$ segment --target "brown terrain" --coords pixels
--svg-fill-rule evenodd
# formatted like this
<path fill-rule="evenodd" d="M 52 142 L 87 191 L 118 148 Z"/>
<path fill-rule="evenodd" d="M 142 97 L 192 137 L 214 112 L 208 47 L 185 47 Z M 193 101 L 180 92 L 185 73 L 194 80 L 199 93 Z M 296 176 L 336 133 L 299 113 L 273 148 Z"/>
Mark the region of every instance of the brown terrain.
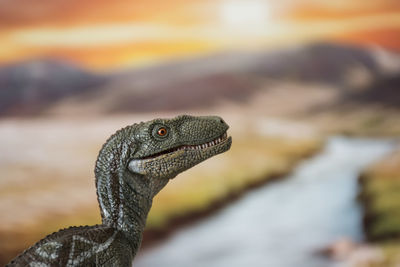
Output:
<path fill-rule="evenodd" d="M 325 43 L 319 43 L 299 47 L 282 49 L 277 51 L 233 52 L 169 63 L 139 69 L 127 70 L 111 73 L 91 73 L 71 64 L 55 60 L 34 60 L 0 67 L 0 83 L 2 90 L 0 100 L 0 116 L 64 115 L 83 114 L 92 115 L 201 109 L 220 106 L 220 101 L 246 105 L 257 94 L 271 94 L 270 97 L 279 100 L 292 94 L 304 98 L 316 97 L 324 91 L 332 91 L 337 97 L 330 99 L 328 107 L 336 107 L 341 104 L 367 104 L 392 107 L 399 104 L 399 98 L 396 89 L 400 67 L 400 55 L 388 51 Z M 317 108 L 328 104 L 310 100 L 304 109 Z M 277 94 L 275 89 L 291 92 Z M 298 93 L 296 87 L 300 88 Z"/>

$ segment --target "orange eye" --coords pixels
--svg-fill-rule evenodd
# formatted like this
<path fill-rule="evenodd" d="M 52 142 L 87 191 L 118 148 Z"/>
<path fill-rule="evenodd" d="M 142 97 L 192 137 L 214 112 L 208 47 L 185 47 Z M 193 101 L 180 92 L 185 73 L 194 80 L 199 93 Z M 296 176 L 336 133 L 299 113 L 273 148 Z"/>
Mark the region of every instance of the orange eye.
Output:
<path fill-rule="evenodd" d="M 167 129 L 165 128 L 160 128 L 159 130 L 158 128 L 157 134 L 160 136 L 165 136 L 167 133 Z"/>

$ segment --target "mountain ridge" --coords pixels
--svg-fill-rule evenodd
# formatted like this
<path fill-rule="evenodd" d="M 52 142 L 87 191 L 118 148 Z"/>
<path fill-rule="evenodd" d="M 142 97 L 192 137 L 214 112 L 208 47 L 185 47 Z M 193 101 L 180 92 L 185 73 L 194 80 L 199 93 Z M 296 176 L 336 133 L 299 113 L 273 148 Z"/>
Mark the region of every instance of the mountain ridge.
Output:
<path fill-rule="evenodd" d="M 344 92 L 342 98 L 351 94 L 352 98 L 362 97 L 360 87 L 367 88 L 374 83 L 400 74 L 400 64 L 399 55 L 380 50 L 374 50 L 353 46 L 329 43 L 315 43 L 299 47 L 293 47 L 272 51 L 242 52 L 228 52 L 202 57 L 166 63 L 146 68 L 101 74 L 96 74 L 64 62 L 47 60 L 24 62 L 8 66 L 0 67 L 0 116 L 24 116 L 46 114 L 67 114 L 73 110 L 77 114 L 84 112 L 101 114 L 202 109 L 213 107 L 222 101 L 237 103 L 243 103 L 262 90 L 268 90 L 276 82 L 294 81 L 299 84 L 317 84 L 326 85 Z M 352 93 L 355 87 L 360 94 Z M 391 97 L 386 97 L 381 100 L 385 101 Z"/>

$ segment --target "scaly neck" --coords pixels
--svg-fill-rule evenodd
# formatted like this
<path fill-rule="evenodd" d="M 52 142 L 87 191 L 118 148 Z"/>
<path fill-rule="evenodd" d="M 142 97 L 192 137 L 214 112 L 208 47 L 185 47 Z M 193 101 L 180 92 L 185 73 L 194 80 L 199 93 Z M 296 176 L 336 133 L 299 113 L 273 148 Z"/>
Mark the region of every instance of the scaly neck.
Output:
<path fill-rule="evenodd" d="M 168 179 L 159 179 L 155 185 L 154 179 L 138 174 L 130 172 L 127 167 L 131 151 L 135 147 L 133 143 L 120 142 L 119 140 L 113 140 L 112 136 L 109 141 L 105 144 L 100 152 L 95 169 L 97 193 L 103 224 L 117 229 L 123 232 L 130 241 L 134 250 L 137 251 L 140 244 L 148 213 L 151 207 L 153 198 L 167 183 Z"/>

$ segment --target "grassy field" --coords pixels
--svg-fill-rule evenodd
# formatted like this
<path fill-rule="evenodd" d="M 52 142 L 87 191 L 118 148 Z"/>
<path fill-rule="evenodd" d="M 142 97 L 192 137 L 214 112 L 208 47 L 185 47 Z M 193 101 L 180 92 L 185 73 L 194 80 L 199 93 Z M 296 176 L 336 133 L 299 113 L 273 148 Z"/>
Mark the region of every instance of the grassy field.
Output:
<path fill-rule="evenodd" d="M 385 255 L 385 259 L 381 265 L 382 267 L 399 266 L 400 262 L 400 149 L 395 152 L 381 161 L 374 165 L 364 172 L 360 180 L 361 184 L 361 190 L 360 198 L 365 208 L 365 228 L 368 239 L 377 245 L 382 247 Z"/>

